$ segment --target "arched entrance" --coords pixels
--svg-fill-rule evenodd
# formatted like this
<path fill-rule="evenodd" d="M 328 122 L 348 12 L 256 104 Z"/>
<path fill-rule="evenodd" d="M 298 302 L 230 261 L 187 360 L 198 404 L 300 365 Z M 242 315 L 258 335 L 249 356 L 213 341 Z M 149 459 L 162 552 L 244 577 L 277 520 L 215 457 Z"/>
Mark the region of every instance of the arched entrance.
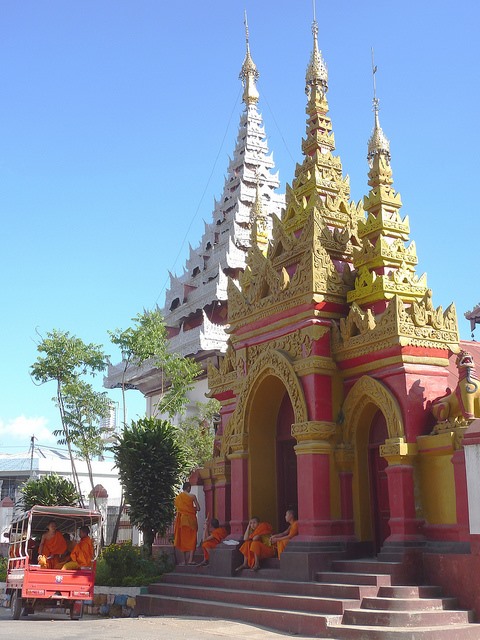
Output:
<path fill-rule="evenodd" d="M 288 506 L 296 506 L 297 496 L 296 458 L 294 448 L 296 441 L 291 435 L 291 426 L 294 421 L 294 412 L 289 395 L 282 381 L 274 375 L 269 375 L 260 382 L 252 399 L 247 416 L 249 439 L 249 497 L 250 513 L 270 522 L 275 527 L 284 526 L 284 512 Z"/>
<path fill-rule="evenodd" d="M 297 441 L 291 436 L 291 427 L 294 422 L 294 414 L 290 399 L 287 393 L 285 393 L 280 409 L 277 420 L 277 430 L 276 442 L 277 456 L 277 480 L 278 514 L 277 523 L 272 523 L 277 525 L 279 532 L 286 527 L 284 517 L 285 511 L 290 508 L 298 509 L 297 474 L 297 458 L 294 447 Z"/>
<path fill-rule="evenodd" d="M 389 520 L 390 518 L 390 509 L 388 487 L 388 481 L 386 471 L 388 464 L 384 457 L 380 457 L 380 447 L 388 437 L 388 432 L 385 417 L 381 411 L 377 411 L 373 417 L 369 433 L 368 455 L 369 461 L 369 480 L 372 523 L 373 539 L 375 551 L 379 552 L 385 540 L 390 534 Z"/>
<path fill-rule="evenodd" d="M 344 434 L 345 444 L 353 450 L 355 459 L 353 474 L 353 494 L 355 529 L 356 536 L 362 541 L 371 541 L 374 549 L 378 551 L 389 534 L 390 505 L 386 471 L 387 463 L 380 455 L 380 447 L 388 438 L 403 438 L 404 434 L 402 415 L 396 399 L 384 384 L 368 376 L 363 376 L 352 388 L 344 404 L 345 425 Z"/>

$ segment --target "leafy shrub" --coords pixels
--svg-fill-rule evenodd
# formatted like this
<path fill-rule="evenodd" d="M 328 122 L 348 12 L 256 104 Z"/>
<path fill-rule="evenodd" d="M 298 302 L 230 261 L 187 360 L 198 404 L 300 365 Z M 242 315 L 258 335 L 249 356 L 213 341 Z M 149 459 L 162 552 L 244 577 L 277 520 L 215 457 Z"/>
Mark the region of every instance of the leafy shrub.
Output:
<path fill-rule="evenodd" d="M 171 562 L 165 553 L 154 560 L 143 547 L 134 546 L 128 541 L 127 543 L 110 545 L 103 550 L 97 562 L 96 584 L 108 586 L 145 586 L 160 579 L 162 574 L 172 569 Z"/>
<path fill-rule="evenodd" d="M 1 557 L 0 555 L 0 582 L 6 582 L 7 565 L 8 559 L 5 557 Z"/>
<path fill-rule="evenodd" d="M 37 479 L 30 479 L 21 486 L 20 490 L 21 496 L 19 501 L 24 510 L 27 511 L 35 505 L 52 506 L 79 506 L 79 497 L 74 485 L 71 481 L 55 473 L 51 473 Z"/>

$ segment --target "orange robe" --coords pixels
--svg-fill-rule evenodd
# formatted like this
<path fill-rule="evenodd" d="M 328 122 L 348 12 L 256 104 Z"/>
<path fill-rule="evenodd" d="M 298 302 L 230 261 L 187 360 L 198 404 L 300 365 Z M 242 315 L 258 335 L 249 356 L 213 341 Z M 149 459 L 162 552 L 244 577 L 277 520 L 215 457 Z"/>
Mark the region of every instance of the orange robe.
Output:
<path fill-rule="evenodd" d="M 287 538 L 277 541 L 276 543 L 278 555 L 279 559 L 285 549 L 290 540 L 298 534 L 298 521 L 293 521 L 289 527 L 288 536 Z"/>
<path fill-rule="evenodd" d="M 177 512 L 174 524 L 174 546 L 183 552 L 194 551 L 197 545 L 197 530 L 198 526 L 196 514 L 196 510 L 194 504 L 194 496 L 182 491 L 175 499 L 175 507 Z"/>
<path fill-rule="evenodd" d="M 45 563 L 47 568 L 53 569 L 58 567 L 59 561 L 58 556 L 64 554 L 67 549 L 67 544 L 62 534 L 57 530 L 54 535 L 50 539 L 45 539 L 42 548 L 42 554 L 39 556 L 39 563 L 41 564 Z M 43 555 L 44 560 L 43 563 L 40 559 Z"/>
<path fill-rule="evenodd" d="M 71 560 L 76 563 L 80 566 L 91 566 L 94 556 L 94 550 L 93 543 L 90 537 L 86 535 L 86 537 L 80 539 L 80 540 L 71 552 Z"/>
<path fill-rule="evenodd" d="M 227 532 L 225 528 L 219 527 L 211 531 L 210 536 L 213 536 L 213 539 L 204 541 L 202 545 L 204 556 L 204 560 L 207 561 L 209 560 L 209 550 L 214 548 L 227 536 Z"/>
<path fill-rule="evenodd" d="M 272 533 L 272 526 L 266 522 L 262 522 L 257 527 L 250 535 L 248 539 L 244 542 L 240 548 L 240 552 L 244 555 L 247 560 L 248 565 L 251 569 L 255 564 L 255 555 L 257 555 L 258 559 L 273 557 L 275 554 L 274 548 L 270 545 L 270 537 Z M 261 539 L 256 541 L 252 539 L 257 536 L 261 536 Z"/>

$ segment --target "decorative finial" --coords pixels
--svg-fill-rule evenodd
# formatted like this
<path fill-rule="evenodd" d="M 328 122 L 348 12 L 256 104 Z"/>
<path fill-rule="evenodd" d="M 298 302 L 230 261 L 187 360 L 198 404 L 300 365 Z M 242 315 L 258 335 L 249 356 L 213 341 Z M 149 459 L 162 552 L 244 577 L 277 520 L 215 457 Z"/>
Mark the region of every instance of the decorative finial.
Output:
<path fill-rule="evenodd" d="M 390 162 L 390 144 L 383 131 L 380 125 L 379 118 L 379 100 L 376 91 L 376 80 L 375 76 L 378 68 L 374 61 L 374 51 L 372 47 L 371 51 L 372 61 L 373 96 L 373 100 L 372 100 L 374 115 L 374 126 L 371 137 L 368 142 L 368 151 L 367 158 L 370 164 L 371 164 L 375 155 L 380 154 L 384 155 L 388 162 Z"/>
<path fill-rule="evenodd" d="M 316 86 L 321 88 L 323 94 L 328 90 L 328 71 L 318 46 L 318 26 L 316 18 L 315 0 L 313 0 L 313 20 L 312 24 L 313 44 L 313 48 L 309 64 L 306 73 L 306 90 L 307 96 L 310 96 L 312 87 Z"/>
<path fill-rule="evenodd" d="M 246 53 L 239 77 L 244 87 L 243 100 L 247 105 L 258 102 L 259 96 L 255 83 L 259 77 L 259 73 L 250 53 L 249 40 L 249 31 L 248 27 L 247 14 L 245 9 L 244 14 L 245 35 L 246 41 Z"/>

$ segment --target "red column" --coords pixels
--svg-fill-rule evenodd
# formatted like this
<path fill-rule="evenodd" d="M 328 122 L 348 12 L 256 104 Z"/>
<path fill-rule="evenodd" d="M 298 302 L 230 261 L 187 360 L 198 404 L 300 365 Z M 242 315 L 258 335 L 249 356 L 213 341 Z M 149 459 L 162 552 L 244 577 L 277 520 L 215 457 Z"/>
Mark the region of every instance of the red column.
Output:
<path fill-rule="evenodd" d="M 388 483 L 390 518 L 389 522 L 391 534 L 387 539 L 388 542 L 408 541 L 424 539 L 419 532 L 422 522 L 416 518 L 414 491 L 414 485 L 413 466 L 406 464 L 395 464 L 387 467 L 386 471 Z"/>
<path fill-rule="evenodd" d="M 212 518 L 214 514 L 213 491 L 212 482 L 210 478 L 207 479 L 204 479 L 203 483 L 203 487 L 205 499 L 205 516 L 210 515 Z"/>
<path fill-rule="evenodd" d="M 354 534 L 354 524 L 353 501 L 352 487 L 353 475 L 352 471 L 342 471 L 339 473 L 341 512 L 341 534 L 350 536 Z"/>
<path fill-rule="evenodd" d="M 455 451 L 452 457 L 452 463 L 454 467 L 454 476 L 456 500 L 456 513 L 458 532 L 458 539 L 461 541 L 466 541 L 470 539 L 469 534 L 469 524 L 468 501 L 467 483 L 465 461 L 465 454 L 463 449 Z"/>
<path fill-rule="evenodd" d="M 298 540 L 317 540 L 332 535 L 332 527 L 330 503 L 330 453 L 309 452 L 321 443 L 310 444 L 304 443 L 296 446 L 297 456 L 298 508 L 301 535 Z M 301 449 L 306 449 L 305 453 Z"/>
<path fill-rule="evenodd" d="M 243 535 L 249 518 L 248 509 L 248 460 L 246 452 L 239 454 L 234 454 L 230 457 L 231 461 L 231 517 L 230 526 L 232 535 Z"/>

